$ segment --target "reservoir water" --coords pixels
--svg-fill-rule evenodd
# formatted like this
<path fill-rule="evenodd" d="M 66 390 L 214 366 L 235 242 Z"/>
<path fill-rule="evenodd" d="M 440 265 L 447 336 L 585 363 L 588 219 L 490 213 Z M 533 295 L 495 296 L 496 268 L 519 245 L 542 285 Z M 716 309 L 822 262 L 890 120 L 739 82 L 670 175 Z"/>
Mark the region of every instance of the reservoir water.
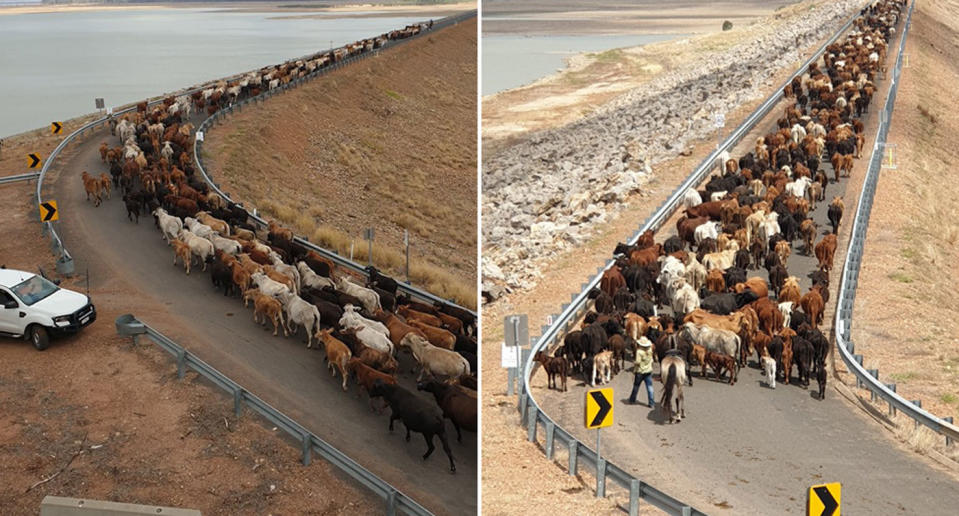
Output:
<path fill-rule="evenodd" d="M 638 46 L 681 37 L 681 35 L 561 35 L 536 36 L 483 34 L 481 95 L 488 95 L 527 84 L 552 74 L 564 67 L 566 58 L 579 53 L 588 52 L 599 52 L 611 49 Z"/>
<path fill-rule="evenodd" d="M 300 14 L 318 15 L 323 13 L 264 12 L 258 13 L 176 8 L 117 11 L 92 11 L 7 15 L 0 15 L 0 138 L 95 111 L 94 98 L 103 97 L 108 108 L 175 91 L 208 80 L 232 75 L 384 33 L 432 17 L 428 13 L 405 16 L 344 18 L 345 13 L 333 13 L 317 18 L 283 18 Z"/>

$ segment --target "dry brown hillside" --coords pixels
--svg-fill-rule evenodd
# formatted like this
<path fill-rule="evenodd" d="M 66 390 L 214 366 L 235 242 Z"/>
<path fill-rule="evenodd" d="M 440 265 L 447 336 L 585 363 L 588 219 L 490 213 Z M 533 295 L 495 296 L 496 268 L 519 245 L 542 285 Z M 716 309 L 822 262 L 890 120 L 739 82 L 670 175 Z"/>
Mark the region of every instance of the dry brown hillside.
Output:
<path fill-rule="evenodd" d="M 955 0 L 925 0 L 917 3 L 906 45 L 908 65 L 903 71 L 887 142 L 897 145 L 895 153 L 896 169 L 882 170 L 872 211 L 853 317 L 852 339 L 856 345 L 856 352 L 864 354 L 864 366 L 879 369 L 881 381 L 897 383 L 897 391 L 907 399 L 921 399 L 924 408 L 937 415 L 959 417 L 959 322 L 954 315 L 959 311 L 959 280 L 954 272 L 959 268 L 959 185 L 955 180 L 956 147 L 954 142 L 959 126 L 955 105 L 955 78 L 959 73 L 959 3 Z"/>
<path fill-rule="evenodd" d="M 228 192 L 287 224 L 321 244 L 349 255 L 351 239 L 356 239 L 357 259 L 365 261 L 366 245 L 360 236 L 364 227 L 375 227 L 374 263 L 403 279 L 403 228 L 410 230 L 412 283 L 471 307 L 476 307 L 476 173 L 477 56 L 476 19 L 417 39 L 329 74 L 233 116 L 208 132 L 204 160 Z"/>

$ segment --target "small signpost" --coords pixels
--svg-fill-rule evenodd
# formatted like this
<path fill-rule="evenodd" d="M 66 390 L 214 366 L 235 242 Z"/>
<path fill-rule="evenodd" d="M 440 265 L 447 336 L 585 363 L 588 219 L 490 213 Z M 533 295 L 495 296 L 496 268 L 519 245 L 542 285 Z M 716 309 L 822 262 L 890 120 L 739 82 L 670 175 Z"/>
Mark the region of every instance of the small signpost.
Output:
<path fill-rule="evenodd" d="M 95 105 L 96 109 L 101 110 L 105 108 L 105 103 L 103 98 L 95 98 Z"/>
<path fill-rule="evenodd" d="M 57 221 L 59 218 L 59 213 L 57 207 L 57 201 L 52 200 L 41 203 L 39 206 L 40 216 L 42 222 L 48 222 Z"/>
<path fill-rule="evenodd" d="M 889 169 L 893 170 L 897 169 L 897 163 L 895 153 L 896 155 L 897 144 L 893 143 L 885 143 L 883 146 L 883 155 L 881 168 Z"/>
<path fill-rule="evenodd" d="M 54 121 L 55 122 L 51 122 L 51 130 L 52 134 L 60 134 L 62 130 L 62 122 Z"/>
<path fill-rule="evenodd" d="M 504 318 L 504 336 L 503 357 L 502 361 L 503 367 L 508 368 L 508 384 L 507 395 L 514 395 L 514 384 L 518 377 L 517 372 L 521 366 L 520 362 L 522 354 L 520 350 L 529 344 L 528 316 L 524 314 L 521 315 L 511 315 Z M 507 358 L 511 358 L 511 362 L 507 363 Z M 508 351 L 507 348 L 513 348 Z"/>
<path fill-rule="evenodd" d="M 841 483 L 832 483 L 816 485 L 809 488 L 808 497 L 807 516 L 840 516 L 841 494 Z"/>
<path fill-rule="evenodd" d="M 714 126 L 717 130 L 717 149 L 720 147 L 722 139 L 722 129 L 725 125 L 725 113 L 718 113 L 714 115 Z"/>
<path fill-rule="evenodd" d="M 369 265 L 373 266 L 373 258 L 372 251 L 374 236 L 374 228 L 371 227 L 364 230 L 363 238 L 368 241 L 368 259 Z"/>
<path fill-rule="evenodd" d="M 406 280 L 407 284 L 410 284 L 410 255 L 409 234 L 408 230 L 404 228 L 404 241 L 406 260 Z"/>
<path fill-rule="evenodd" d="M 613 425 L 613 388 L 603 388 L 586 391 L 585 416 L 585 425 L 587 429 L 596 429 L 597 480 L 596 497 L 605 497 L 605 463 L 601 456 L 600 445 L 600 429 Z"/>
<path fill-rule="evenodd" d="M 29 168 L 34 169 L 39 166 L 41 162 L 41 158 L 39 154 L 35 153 L 29 153 L 28 156 L 29 164 Z"/>
<path fill-rule="evenodd" d="M 196 141 L 200 141 L 200 142 L 204 141 L 204 135 L 203 131 L 198 131 L 195 133 L 195 137 Z"/>

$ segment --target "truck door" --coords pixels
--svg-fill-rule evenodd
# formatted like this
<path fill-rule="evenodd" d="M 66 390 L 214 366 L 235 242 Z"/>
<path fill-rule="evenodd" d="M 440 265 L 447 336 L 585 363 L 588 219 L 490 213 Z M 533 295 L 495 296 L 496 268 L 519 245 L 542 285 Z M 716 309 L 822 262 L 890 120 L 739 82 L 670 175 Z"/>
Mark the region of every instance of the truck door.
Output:
<path fill-rule="evenodd" d="M 19 315 L 21 309 L 18 301 L 8 292 L 4 289 L 0 287 L 0 332 L 15 334 L 23 334 L 22 321 Z"/>

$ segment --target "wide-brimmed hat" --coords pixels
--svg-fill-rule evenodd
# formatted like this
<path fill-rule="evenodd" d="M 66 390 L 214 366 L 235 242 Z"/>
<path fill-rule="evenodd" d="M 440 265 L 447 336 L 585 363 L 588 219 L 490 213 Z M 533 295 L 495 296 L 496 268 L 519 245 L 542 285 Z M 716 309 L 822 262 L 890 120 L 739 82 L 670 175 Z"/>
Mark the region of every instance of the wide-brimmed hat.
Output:
<path fill-rule="evenodd" d="M 652 343 L 651 342 L 648 338 L 644 337 L 640 337 L 640 338 L 637 342 L 640 347 L 647 348 L 651 347 Z"/>

